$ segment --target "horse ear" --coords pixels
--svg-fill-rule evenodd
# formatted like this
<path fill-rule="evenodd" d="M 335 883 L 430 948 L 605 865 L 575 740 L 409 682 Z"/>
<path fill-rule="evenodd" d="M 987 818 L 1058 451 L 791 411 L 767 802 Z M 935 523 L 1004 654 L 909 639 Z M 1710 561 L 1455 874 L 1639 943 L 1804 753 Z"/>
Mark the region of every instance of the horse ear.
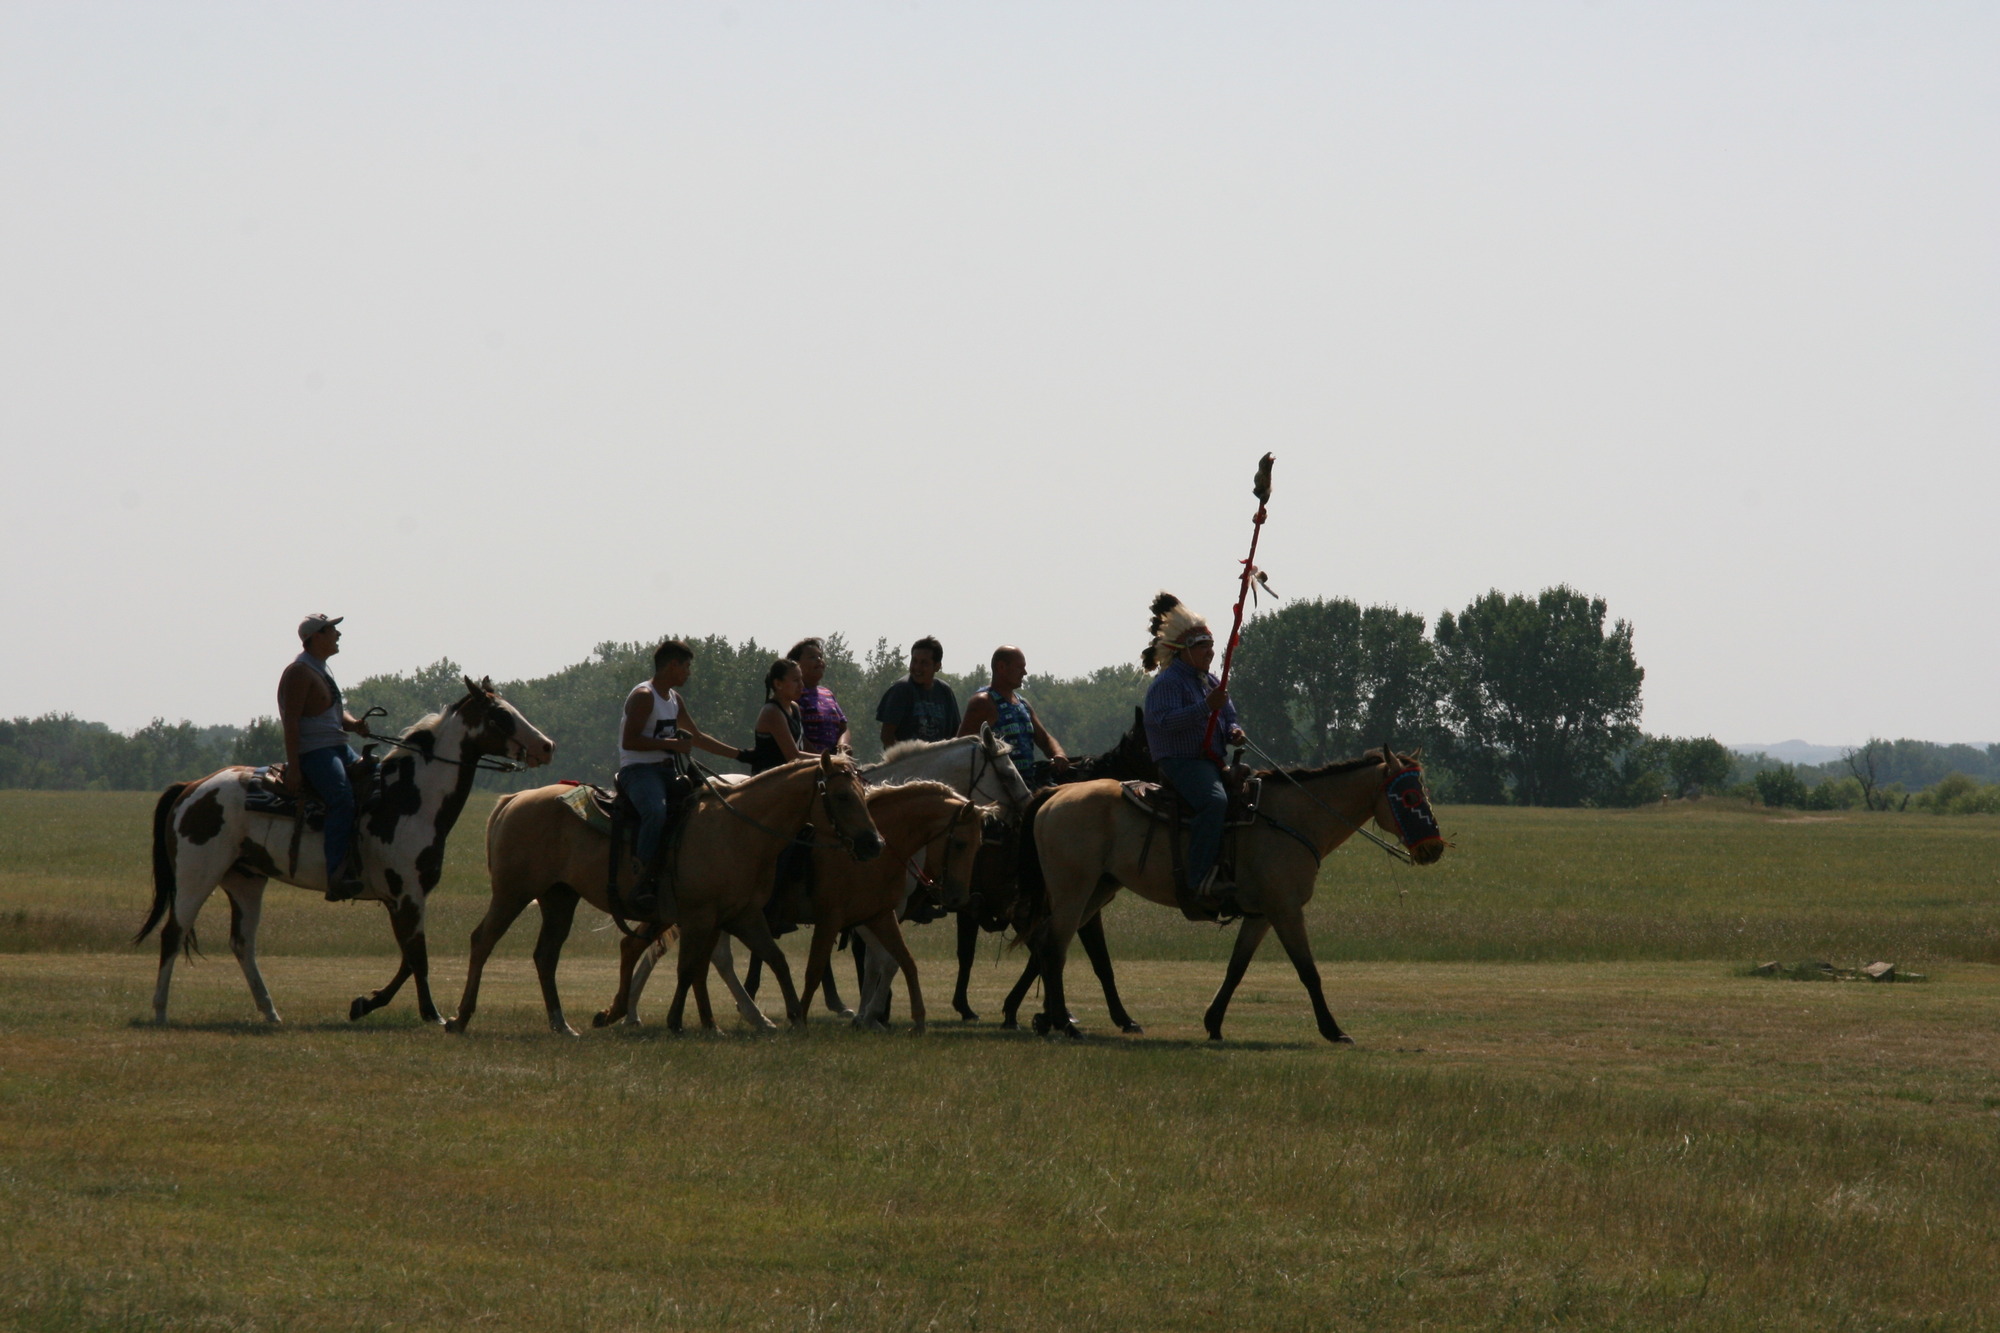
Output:
<path fill-rule="evenodd" d="M 820 767 L 822 773 L 831 773 L 833 766 L 833 757 L 831 753 L 827 752 L 823 752 L 819 755 Z"/>
<path fill-rule="evenodd" d="M 1396 757 L 1389 741 L 1385 738 L 1381 748 L 1384 764 L 1393 768 L 1396 762 Z"/>
<path fill-rule="evenodd" d="M 994 743 L 991 723 L 982 722 L 979 733 L 980 740 L 983 747 L 989 750 L 993 749 Z"/>
<path fill-rule="evenodd" d="M 462 675 L 461 678 L 466 690 L 469 695 L 475 695 L 482 692 L 480 686 L 473 681 L 469 676 Z"/>
<path fill-rule="evenodd" d="M 489 675 L 481 678 L 479 687 L 482 692 L 490 695 L 496 692 Z"/>

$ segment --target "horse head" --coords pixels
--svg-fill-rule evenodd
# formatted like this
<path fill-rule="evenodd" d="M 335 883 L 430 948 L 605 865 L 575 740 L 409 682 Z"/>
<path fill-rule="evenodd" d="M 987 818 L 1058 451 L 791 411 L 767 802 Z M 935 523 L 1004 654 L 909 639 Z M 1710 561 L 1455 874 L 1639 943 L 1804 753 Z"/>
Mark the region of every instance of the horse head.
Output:
<path fill-rule="evenodd" d="M 1386 743 L 1380 749 L 1384 765 L 1385 783 L 1375 814 L 1377 824 L 1400 840 L 1415 865 L 1431 865 L 1440 859 L 1446 846 L 1424 785 L 1421 766 L 1414 755 L 1401 756 Z"/>
<path fill-rule="evenodd" d="M 516 708 L 501 697 L 488 676 L 475 683 L 470 677 L 461 677 L 468 693 L 451 708 L 466 727 L 465 748 L 471 753 L 500 756 L 531 766 L 539 766 L 552 761 L 555 743 L 530 723 Z"/>
<path fill-rule="evenodd" d="M 995 735 L 990 723 L 982 723 L 978 737 L 982 755 L 982 770 L 968 794 L 976 801 L 995 802 L 1004 805 L 1012 816 L 1017 817 L 1025 810 L 1032 797 L 1032 793 L 1013 762 L 1012 750 Z"/>
<path fill-rule="evenodd" d="M 850 760 L 823 753 L 819 760 L 819 795 L 826 808 L 835 833 L 848 844 L 850 853 L 858 862 L 871 860 L 882 852 L 884 844 L 868 810 L 863 783 L 856 767 Z"/>

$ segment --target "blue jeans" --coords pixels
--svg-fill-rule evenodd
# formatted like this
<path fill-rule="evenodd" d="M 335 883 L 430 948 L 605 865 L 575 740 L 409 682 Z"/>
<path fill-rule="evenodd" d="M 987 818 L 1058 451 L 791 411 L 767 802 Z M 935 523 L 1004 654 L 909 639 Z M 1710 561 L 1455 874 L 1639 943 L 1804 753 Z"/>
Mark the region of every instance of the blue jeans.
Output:
<path fill-rule="evenodd" d="M 624 793 L 639 819 L 636 841 L 636 852 L 643 871 L 657 854 L 671 811 L 668 784 L 676 775 L 676 770 L 669 762 L 627 765 L 619 770 L 616 779 L 618 789 Z"/>
<path fill-rule="evenodd" d="M 1205 759 L 1170 758 L 1155 761 L 1163 778 L 1194 810 L 1190 825 L 1186 870 L 1190 889 L 1198 889 L 1218 858 L 1227 811 L 1228 798 L 1218 766 Z"/>
<path fill-rule="evenodd" d="M 312 750 L 299 756 L 299 768 L 306 783 L 325 805 L 324 846 L 329 886 L 338 879 L 350 848 L 355 820 L 355 801 L 345 767 L 359 758 L 350 746 L 343 744 Z"/>

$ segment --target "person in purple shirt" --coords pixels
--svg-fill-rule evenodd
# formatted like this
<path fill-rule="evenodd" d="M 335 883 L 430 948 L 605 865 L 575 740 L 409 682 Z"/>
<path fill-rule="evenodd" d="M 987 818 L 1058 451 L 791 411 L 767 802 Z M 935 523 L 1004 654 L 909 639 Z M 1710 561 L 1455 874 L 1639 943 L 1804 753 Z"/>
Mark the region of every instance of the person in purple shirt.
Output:
<path fill-rule="evenodd" d="M 1159 673 L 1146 692 L 1143 712 L 1149 750 L 1164 779 L 1192 806 L 1182 908 L 1192 919 L 1207 919 L 1223 907 L 1234 886 L 1212 883 L 1229 800 L 1222 781 L 1222 742 L 1241 745 L 1247 739 L 1238 724 L 1236 710 L 1216 677 L 1207 671 L 1215 652 L 1214 635 L 1205 622 L 1169 594 L 1162 593 L 1153 601 L 1152 638 L 1141 659 L 1145 669 Z M 1217 714 L 1214 732 L 1209 731 L 1210 714 Z"/>
<path fill-rule="evenodd" d="M 831 689 L 821 684 L 827 665 L 824 641 L 817 636 L 805 638 L 793 645 L 785 656 L 799 664 L 805 686 L 797 704 L 804 725 L 803 749 L 814 753 L 839 754 L 851 751 L 848 720 Z"/>

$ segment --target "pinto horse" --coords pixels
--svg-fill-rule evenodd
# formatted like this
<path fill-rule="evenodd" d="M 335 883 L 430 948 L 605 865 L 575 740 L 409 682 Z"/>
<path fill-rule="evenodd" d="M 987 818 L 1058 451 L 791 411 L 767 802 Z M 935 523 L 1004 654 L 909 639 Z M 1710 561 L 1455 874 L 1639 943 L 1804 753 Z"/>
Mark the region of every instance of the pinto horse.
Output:
<path fill-rule="evenodd" d="M 744 941 L 778 975 L 790 1022 L 805 1022 L 788 968 L 765 920 L 762 908 L 773 889 L 778 856 L 817 811 L 856 860 L 878 856 L 884 844 L 868 813 L 857 771 L 849 760 L 821 756 L 793 761 L 732 785 L 705 785 L 694 798 L 673 859 L 676 919 L 660 925 L 679 925 L 679 984 L 668 1025 L 678 1031 L 686 992 L 693 987 L 703 1028 L 715 1027 L 705 980 L 709 959 L 724 928 Z M 565 786 L 547 786 L 503 798 L 488 819 L 487 844 L 492 901 L 473 935 L 465 992 L 448 1030 L 463 1033 L 474 1013 L 483 966 L 498 941 L 530 902 L 539 902 L 543 922 L 533 956 L 552 1030 L 561 1035 L 578 1035 L 564 1018 L 556 986 L 556 967 L 580 899 L 607 913 L 611 838 L 576 818 L 562 801 Z M 639 870 L 632 857 L 621 868 L 620 897 L 628 896 Z"/>
<path fill-rule="evenodd" d="M 1352 1044 L 1327 1007 L 1303 918 L 1322 859 L 1370 819 L 1400 839 L 1414 865 L 1434 864 L 1446 848 L 1423 788 L 1420 765 L 1386 746 L 1359 759 L 1266 778 L 1259 823 L 1236 831 L 1236 882 L 1245 912 L 1223 982 L 1203 1017 L 1210 1040 L 1219 1040 L 1228 1003 L 1267 932 L 1275 929 L 1310 998 L 1320 1032 L 1330 1042 Z M 1173 859 L 1146 815 L 1131 807 L 1116 782 L 1096 781 L 1057 788 L 1044 799 L 1033 824 L 1037 865 L 1024 865 L 1024 880 L 1038 872 L 1045 885 L 1046 913 L 1029 935 L 1042 965 L 1045 1009 L 1035 1020 L 1036 1032 L 1059 1031 L 1080 1036 L 1066 1005 L 1063 968 L 1070 939 L 1123 887 L 1161 905 L 1176 906 Z"/>
<path fill-rule="evenodd" d="M 441 879 L 445 843 L 470 793 L 481 756 L 504 757 L 536 767 L 552 759 L 555 744 L 494 691 L 489 677 L 476 684 L 466 677 L 464 698 L 415 724 L 396 741 L 396 753 L 381 763 L 379 795 L 359 813 L 354 832 L 367 898 L 384 903 L 401 952 L 400 969 L 385 987 L 351 1002 L 350 1020 L 390 1003 L 406 979 L 414 978 L 420 1014 L 428 1022 L 443 1022 L 430 994 L 425 924 L 427 897 Z M 164 1024 L 176 957 L 195 948 L 194 921 L 209 895 L 220 886 L 232 906 L 230 942 L 259 1011 L 270 1024 L 280 1021 L 257 963 L 256 938 L 266 884 L 271 878 L 321 893 L 327 888 L 322 833 L 298 826 L 301 819 L 246 810 L 246 798 L 259 782 L 252 767 L 229 767 L 198 781 L 166 787 L 156 804 L 153 825 L 154 899 L 134 944 L 160 927 L 160 962 L 153 1004 L 155 1021 Z"/>

